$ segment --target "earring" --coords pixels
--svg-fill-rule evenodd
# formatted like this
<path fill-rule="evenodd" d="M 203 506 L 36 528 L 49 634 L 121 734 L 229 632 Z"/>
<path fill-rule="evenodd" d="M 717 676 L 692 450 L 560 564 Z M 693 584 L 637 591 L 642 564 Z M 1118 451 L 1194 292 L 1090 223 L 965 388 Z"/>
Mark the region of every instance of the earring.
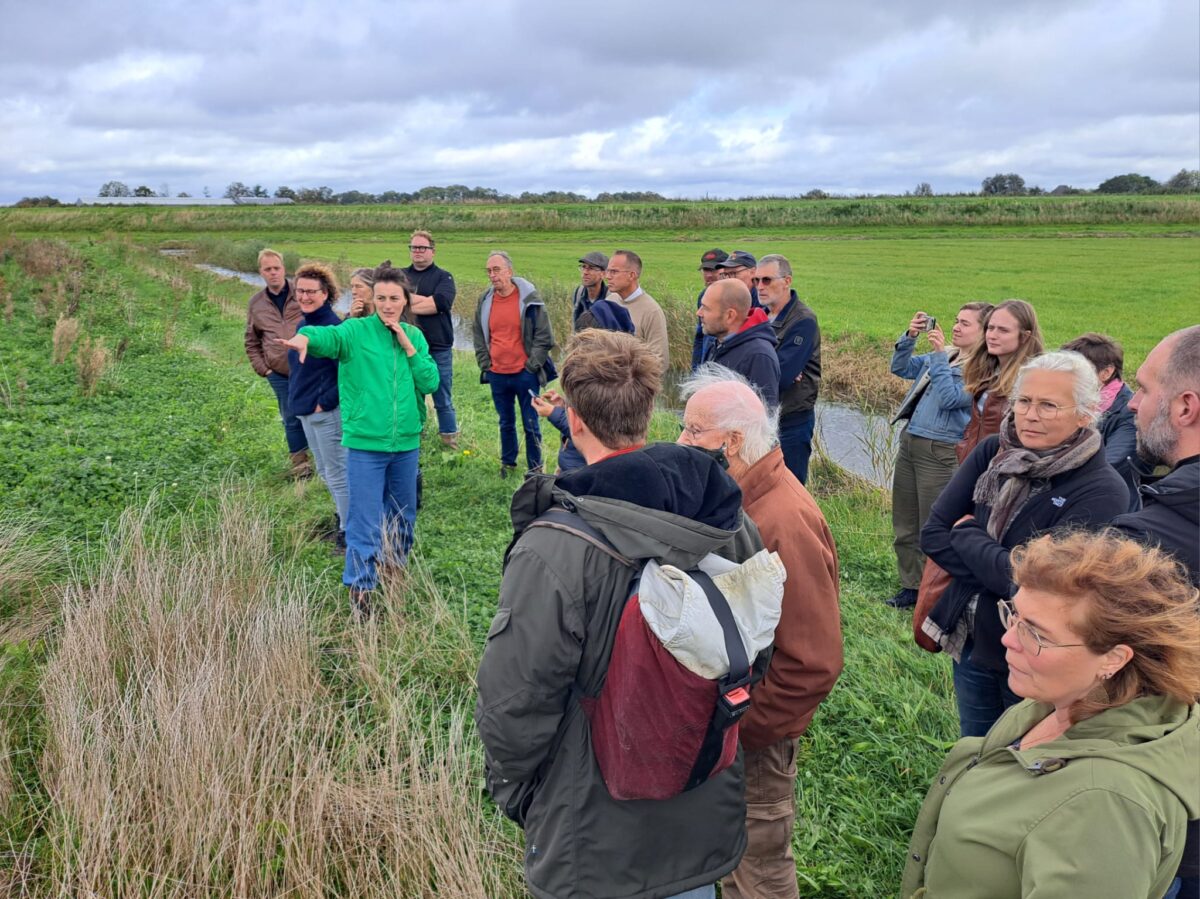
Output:
<path fill-rule="evenodd" d="M 1105 672 L 1100 675 L 1102 679 L 1107 680 L 1111 679 L 1113 675 L 1113 672 Z"/>

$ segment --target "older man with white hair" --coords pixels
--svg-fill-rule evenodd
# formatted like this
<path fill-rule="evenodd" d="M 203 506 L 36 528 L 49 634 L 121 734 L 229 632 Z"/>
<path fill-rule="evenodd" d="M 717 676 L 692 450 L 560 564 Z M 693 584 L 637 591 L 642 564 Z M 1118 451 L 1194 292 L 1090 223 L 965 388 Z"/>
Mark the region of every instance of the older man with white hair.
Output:
<path fill-rule="evenodd" d="M 725 899 L 756 896 L 791 897 L 799 896 L 791 839 L 794 820 L 797 738 L 806 730 L 820 702 L 829 694 L 843 667 L 839 604 L 838 558 L 831 532 L 816 502 L 786 466 L 778 441 L 776 412 L 768 410 L 745 378 L 721 366 L 710 363 L 701 366 L 680 388 L 687 399 L 680 442 L 722 454 L 728 461 L 728 471 L 742 490 L 743 511 L 757 524 L 766 549 L 779 553 L 787 572 L 780 620 L 775 632 L 774 653 L 764 679 L 753 689 L 751 707 L 739 726 L 745 757 L 748 848 L 738 868 L 722 882 Z"/>

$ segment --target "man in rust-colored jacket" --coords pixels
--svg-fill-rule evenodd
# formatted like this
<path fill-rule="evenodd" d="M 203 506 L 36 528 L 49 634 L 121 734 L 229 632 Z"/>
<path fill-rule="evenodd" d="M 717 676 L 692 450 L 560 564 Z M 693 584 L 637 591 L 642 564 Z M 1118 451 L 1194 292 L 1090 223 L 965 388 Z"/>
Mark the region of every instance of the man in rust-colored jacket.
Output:
<path fill-rule="evenodd" d="M 740 740 L 745 753 L 748 848 L 738 868 L 722 882 L 725 899 L 762 896 L 791 897 L 799 896 L 791 839 L 794 820 L 797 738 L 807 729 L 819 704 L 832 689 L 843 667 L 837 552 L 829 527 L 812 496 L 787 468 L 777 440 L 777 428 L 759 396 L 739 374 L 708 363 L 681 387 L 688 397 L 680 442 L 725 453 L 729 472 L 742 490 L 743 510 L 758 526 L 765 548 L 778 553 L 787 571 L 780 620 L 775 630 L 774 653 L 764 678 L 751 692 L 751 707 L 740 723 Z"/>
<path fill-rule="evenodd" d="M 312 473 L 307 441 L 300 422 L 290 411 L 288 403 L 288 348 L 277 342 L 295 336 L 303 315 L 295 294 L 295 287 L 287 278 L 282 256 L 276 251 L 264 247 L 258 255 L 259 269 L 266 286 L 250 297 L 244 339 L 245 350 L 253 368 L 259 376 L 266 378 L 275 393 L 291 459 L 290 475 L 294 478 L 310 477 Z"/>

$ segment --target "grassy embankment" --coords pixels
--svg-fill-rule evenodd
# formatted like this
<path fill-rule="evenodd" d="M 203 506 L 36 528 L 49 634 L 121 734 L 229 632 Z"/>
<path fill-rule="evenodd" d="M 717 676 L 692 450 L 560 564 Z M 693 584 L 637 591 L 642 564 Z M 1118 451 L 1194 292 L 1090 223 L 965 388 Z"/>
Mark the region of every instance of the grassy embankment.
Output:
<path fill-rule="evenodd" d="M 497 478 L 494 413 L 468 358 L 461 359 L 455 389 L 467 442 L 460 454 L 426 443 L 426 492 L 411 583 L 389 587 L 386 612 L 366 628 L 350 624 L 335 562 L 315 537 L 331 508 L 320 485 L 283 482 L 283 448 L 270 394 L 244 363 L 240 346 L 245 289 L 118 241 L 12 244 L 3 252 L 4 357 L 0 361 L 0 508 L 0 592 L 4 634 L 0 662 L 0 886 L 7 895 L 521 896 L 519 834 L 479 798 L 479 752 L 469 719 L 473 671 L 495 600 L 511 484 Z M 875 602 L 892 587 L 884 500 L 818 465 L 813 480 L 842 551 L 847 670 L 802 744 L 796 848 L 806 895 L 873 897 L 893 891 L 920 796 L 954 731 L 946 664 L 911 647 L 905 620 Z M 76 366 L 83 336 L 112 353 L 91 397 L 83 395 Z M 80 323 L 75 345 L 68 348 L 60 316 Z M 656 437 L 675 436 L 667 416 L 655 422 Z M 56 326 L 63 363 L 51 361 Z"/>
<path fill-rule="evenodd" d="M 645 288 L 659 299 L 669 316 L 674 364 L 685 367 L 690 351 L 700 253 L 714 245 L 787 255 L 796 270 L 795 286 L 820 315 L 825 343 L 825 394 L 882 408 L 897 401 L 906 385 L 886 372 L 890 346 L 918 307 L 949 323 L 962 301 L 1022 297 L 1036 304 L 1049 345 L 1057 345 L 1085 331 L 1099 329 L 1124 341 L 1130 373 L 1163 333 L 1195 321 L 1200 284 L 1200 200 L 1193 197 L 954 198 L 613 205 L 379 207 L 113 208 L 0 210 L 0 226 L 18 232 L 121 232 L 149 245 L 193 245 L 205 259 L 246 269 L 254 264 L 229 241 L 253 237 L 300 257 L 337 262 L 344 270 L 386 259 L 407 263 L 406 237 L 414 227 L 430 227 L 440 239 L 438 262 L 455 273 L 460 286 L 460 313 L 468 317 L 486 283 L 481 271 L 488 250 L 509 249 L 520 273 L 534 281 L 548 300 L 559 335 L 568 332 L 568 297 L 577 280 L 576 259 L 586 249 L 631 247 L 645 259 Z"/>

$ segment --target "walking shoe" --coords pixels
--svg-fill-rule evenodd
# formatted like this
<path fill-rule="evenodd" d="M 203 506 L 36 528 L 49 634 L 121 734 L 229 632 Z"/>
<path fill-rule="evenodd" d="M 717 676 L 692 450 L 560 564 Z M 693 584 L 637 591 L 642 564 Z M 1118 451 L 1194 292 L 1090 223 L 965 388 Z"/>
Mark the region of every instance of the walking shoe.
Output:
<path fill-rule="evenodd" d="M 301 480 L 313 477 L 314 472 L 308 449 L 304 449 L 290 454 L 290 465 L 288 477 L 293 480 Z"/>
<path fill-rule="evenodd" d="M 516 465 L 501 464 L 500 469 L 500 475 L 502 479 L 508 478 L 510 474 L 514 473 L 516 470 Z"/>
<path fill-rule="evenodd" d="M 344 557 L 347 551 L 347 548 L 344 530 L 339 530 L 336 535 L 332 552 L 334 556 Z"/>
<path fill-rule="evenodd" d="M 372 612 L 370 591 L 360 590 L 351 588 L 350 592 L 351 612 L 356 621 L 362 621 L 371 617 Z"/>
<path fill-rule="evenodd" d="M 903 588 L 889 599 L 885 600 L 885 604 L 893 608 L 902 609 L 914 607 L 917 603 L 918 591 L 910 588 Z"/>
<path fill-rule="evenodd" d="M 456 450 L 460 449 L 458 440 L 460 435 L 458 431 L 451 433 L 440 433 L 439 436 L 443 444 L 448 448 L 452 450 Z"/>

